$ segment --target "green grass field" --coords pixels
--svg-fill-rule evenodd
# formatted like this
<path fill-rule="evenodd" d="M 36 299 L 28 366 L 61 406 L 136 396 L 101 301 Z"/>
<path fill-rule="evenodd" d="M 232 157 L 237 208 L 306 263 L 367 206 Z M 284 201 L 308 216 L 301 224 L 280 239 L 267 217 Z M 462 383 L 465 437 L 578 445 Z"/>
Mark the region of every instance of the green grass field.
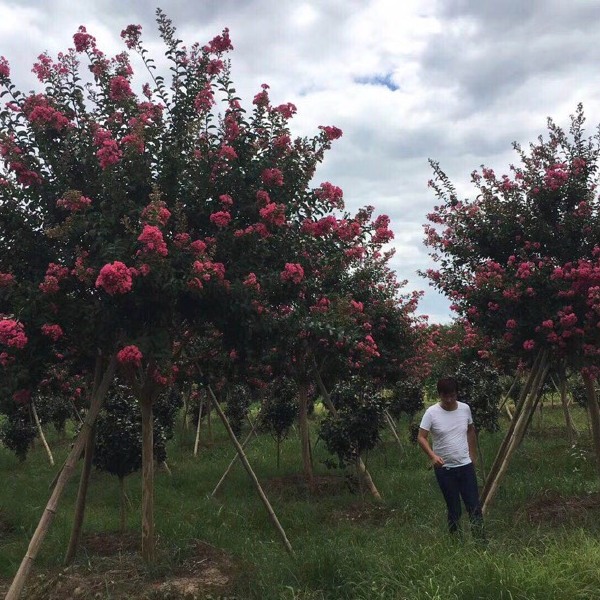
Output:
<path fill-rule="evenodd" d="M 404 423 L 402 452 L 388 433 L 382 446 L 365 458 L 372 475 L 385 500 L 381 507 L 347 486 L 342 472 L 328 470 L 322 462 L 327 456 L 321 441 L 314 448 L 315 469 L 320 478 L 320 493 L 309 494 L 293 476 L 301 472 L 299 445 L 293 432 L 282 446 L 281 469 L 276 468 L 274 441 L 265 435 L 248 446 L 248 456 L 295 550 L 295 558 L 286 554 L 242 466 L 237 464 L 216 501 L 207 498 L 234 453 L 222 429 L 215 424 L 213 444 L 194 458 L 192 430 L 170 442 L 168 462 L 173 474 L 157 471 L 155 505 L 159 549 L 157 565 L 148 570 L 133 554 L 112 556 L 112 574 L 100 591 L 80 587 L 80 598 L 128 598 L 131 593 L 119 588 L 119 571 L 129 580 L 134 569 L 141 581 L 166 579 L 185 563 L 196 539 L 223 551 L 230 569 L 227 585 L 199 595 L 179 596 L 156 592 L 142 598 L 330 599 L 491 600 L 590 600 L 600 597 L 600 521 L 599 482 L 585 415 L 580 409 L 573 409 L 580 436 L 574 449 L 568 445 L 560 408 L 545 407 L 542 423 L 536 415 L 486 518 L 489 544 L 482 549 L 467 534 L 457 540 L 446 535 L 444 504 L 423 454 L 409 440 Z M 49 495 L 48 486 L 58 469 L 50 467 L 39 442 L 24 464 L 0 447 L 0 468 L 4 484 L 0 488 L 0 575 L 6 587 L 19 565 Z M 75 477 L 69 484 L 31 579 L 48 581 L 61 572 L 78 483 Z M 119 523 L 118 479 L 95 471 L 91 479 L 85 534 L 117 532 Z M 132 507 L 128 514 L 128 530 L 138 537 L 141 488 L 139 473 L 126 479 Z M 103 568 L 101 560 L 83 542 L 76 562 L 80 572 L 94 573 Z M 480 434 L 485 461 L 489 467 L 502 436 L 498 434 Z M 66 456 L 70 444 L 48 432 L 58 465 Z"/>

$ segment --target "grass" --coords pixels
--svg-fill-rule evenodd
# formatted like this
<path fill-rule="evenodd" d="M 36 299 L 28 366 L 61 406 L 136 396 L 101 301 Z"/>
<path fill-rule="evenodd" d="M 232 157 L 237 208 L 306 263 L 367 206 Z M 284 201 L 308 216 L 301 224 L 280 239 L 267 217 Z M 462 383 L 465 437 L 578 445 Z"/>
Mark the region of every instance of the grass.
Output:
<path fill-rule="evenodd" d="M 214 425 L 214 445 L 202 448 L 199 457 L 192 457 L 193 431 L 169 442 L 169 461 L 172 477 L 160 470 L 156 476 L 155 509 L 160 552 L 158 563 L 151 575 L 165 575 L 187 556 L 192 541 L 199 539 L 227 552 L 235 565 L 234 597 L 248 599 L 284 599 L 537 600 L 591 600 L 600 588 L 600 509 L 594 507 L 531 522 L 524 509 L 547 497 L 582 497 L 600 490 L 584 412 L 573 410 L 581 435 L 575 448 L 569 447 L 562 425 L 562 409 L 546 407 L 541 425 L 537 417 L 512 463 L 485 522 L 491 542 L 483 549 L 467 535 L 454 540 L 445 533 L 444 503 L 422 453 L 406 440 L 402 453 L 391 437 L 367 457 L 367 464 L 386 502 L 380 508 L 342 484 L 322 495 L 311 495 L 301 489 L 275 485 L 273 480 L 300 473 L 299 445 L 293 434 L 282 445 L 281 469 L 275 466 L 275 443 L 266 435 L 249 445 L 248 455 L 295 550 L 295 558 L 286 555 L 245 471 L 236 464 L 217 501 L 207 498 L 234 453 L 221 428 Z M 39 444 L 24 464 L 0 447 L 0 468 L 6 484 L 0 487 L 0 577 L 10 579 L 17 569 L 49 495 L 48 486 L 58 468 L 50 468 Z M 85 528 L 86 532 L 115 531 L 118 527 L 118 480 L 107 474 L 93 472 Z M 51 529 L 36 563 L 35 572 L 56 569 L 61 565 L 69 536 L 77 483 L 75 478 L 68 486 Z M 128 529 L 138 531 L 141 487 L 139 473 L 127 478 L 127 489 L 133 508 L 128 515 Z M 489 465 L 503 435 L 499 433 L 480 435 L 485 461 Z M 70 444 L 48 432 L 58 466 L 66 456 Z M 317 474 L 331 475 L 321 462 L 327 457 L 322 442 L 314 450 Z M 79 564 L 94 560 L 83 550 L 78 557 Z M 120 597 L 106 590 L 105 598 Z"/>

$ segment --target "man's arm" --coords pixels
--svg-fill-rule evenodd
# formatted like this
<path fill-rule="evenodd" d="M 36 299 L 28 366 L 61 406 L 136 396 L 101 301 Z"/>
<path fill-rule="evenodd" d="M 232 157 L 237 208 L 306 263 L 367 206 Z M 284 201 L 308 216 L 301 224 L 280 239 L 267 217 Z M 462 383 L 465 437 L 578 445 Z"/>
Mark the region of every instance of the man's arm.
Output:
<path fill-rule="evenodd" d="M 467 437 L 469 453 L 472 462 L 475 464 L 477 463 L 477 438 L 476 431 L 472 423 L 468 425 L 467 432 Z"/>
<path fill-rule="evenodd" d="M 444 463 L 444 459 L 434 453 L 428 441 L 429 431 L 420 427 L 417 439 L 419 445 L 431 460 L 434 467 L 442 467 Z"/>

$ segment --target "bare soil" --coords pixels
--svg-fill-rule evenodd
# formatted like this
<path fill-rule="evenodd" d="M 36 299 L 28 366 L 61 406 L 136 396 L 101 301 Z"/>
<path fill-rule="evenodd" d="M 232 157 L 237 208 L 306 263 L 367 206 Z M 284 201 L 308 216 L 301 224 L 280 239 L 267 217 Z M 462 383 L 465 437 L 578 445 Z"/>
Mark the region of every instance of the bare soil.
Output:
<path fill-rule="evenodd" d="M 179 560 L 167 567 L 158 565 L 150 570 L 143 562 L 139 553 L 139 534 L 127 533 L 123 535 L 114 533 L 101 533 L 87 536 L 83 539 L 78 560 L 69 567 L 41 572 L 34 572 L 23 593 L 23 598 L 30 600 L 100 599 L 123 600 L 192 600 L 226 598 L 232 600 L 236 598 L 231 592 L 240 567 L 226 552 L 200 540 L 193 541 Z M 0 592 L 5 593 L 8 586 L 6 582 L 2 582 Z M 159 555 L 169 551 L 159 548 Z"/>
<path fill-rule="evenodd" d="M 307 496 L 315 496 L 319 497 L 336 495 L 346 493 L 350 491 L 354 493 L 358 491 L 355 479 L 344 475 L 333 474 L 329 475 L 314 475 L 312 485 L 308 484 L 306 478 L 301 474 L 293 474 L 284 476 L 271 478 L 264 481 L 263 485 L 267 495 L 272 494 L 288 497 Z"/>
<path fill-rule="evenodd" d="M 553 490 L 547 490 L 535 498 L 525 506 L 520 514 L 532 523 L 540 524 L 545 523 L 557 526 L 584 522 L 591 517 L 591 512 L 597 517 L 600 510 L 600 493 L 596 493 L 577 496 L 564 496 Z"/>

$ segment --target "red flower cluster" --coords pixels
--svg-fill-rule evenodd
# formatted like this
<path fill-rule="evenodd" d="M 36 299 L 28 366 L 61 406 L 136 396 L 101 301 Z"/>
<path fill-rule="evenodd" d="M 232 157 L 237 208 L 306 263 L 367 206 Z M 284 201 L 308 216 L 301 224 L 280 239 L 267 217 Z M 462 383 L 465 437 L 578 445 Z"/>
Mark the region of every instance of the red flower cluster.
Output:
<path fill-rule="evenodd" d="M 101 269 L 95 284 L 96 288 L 101 288 L 110 295 L 118 295 L 127 293 L 132 290 L 133 281 L 130 269 L 123 263 L 119 261 L 104 265 Z"/>
<path fill-rule="evenodd" d="M 42 334 L 50 338 L 54 342 L 58 341 L 59 339 L 63 337 L 64 333 L 60 325 L 56 324 L 44 324 L 41 328 Z"/>
<path fill-rule="evenodd" d="M 23 325 L 19 321 L 12 319 L 4 318 L 0 320 L 0 343 L 6 346 L 21 349 L 27 345 L 28 339 L 25 334 Z"/>
<path fill-rule="evenodd" d="M 44 293 L 50 294 L 59 292 L 59 283 L 69 275 L 69 268 L 54 263 L 50 263 L 47 269 L 44 280 L 39 286 L 39 289 Z"/>
<path fill-rule="evenodd" d="M 284 182 L 283 175 L 279 169 L 275 168 L 265 169 L 262 173 L 262 180 L 265 185 L 272 186 L 283 186 Z"/>
<path fill-rule="evenodd" d="M 58 199 L 56 203 L 57 207 L 63 208 L 68 211 L 75 212 L 83 211 L 91 205 L 92 201 L 91 199 L 80 194 L 76 193 L 77 194 L 66 194 L 62 198 Z"/>
<path fill-rule="evenodd" d="M 147 205 L 141 212 L 141 222 L 144 224 L 157 225 L 163 227 L 166 225 L 171 215 L 171 213 L 166 206 L 165 201 L 154 201 Z"/>
<path fill-rule="evenodd" d="M 210 221 L 218 227 L 223 228 L 227 227 L 231 221 L 232 218 L 230 213 L 226 211 L 218 211 L 210 215 Z"/>
<path fill-rule="evenodd" d="M 143 230 L 137 239 L 144 245 L 143 249 L 139 252 L 143 254 L 156 254 L 163 257 L 167 256 L 168 252 L 167 246 L 164 240 L 163 235 L 160 229 L 153 225 L 145 225 Z"/>
<path fill-rule="evenodd" d="M 143 354 L 135 344 L 126 346 L 118 352 L 117 357 L 118 362 L 124 366 L 141 367 L 142 357 L 143 359 Z"/>
<path fill-rule="evenodd" d="M 280 278 L 283 282 L 288 281 L 298 284 L 303 280 L 304 276 L 304 269 L 300 264 L 296 263 L 286 263 L 284 270 L 280 274 Z"/>

